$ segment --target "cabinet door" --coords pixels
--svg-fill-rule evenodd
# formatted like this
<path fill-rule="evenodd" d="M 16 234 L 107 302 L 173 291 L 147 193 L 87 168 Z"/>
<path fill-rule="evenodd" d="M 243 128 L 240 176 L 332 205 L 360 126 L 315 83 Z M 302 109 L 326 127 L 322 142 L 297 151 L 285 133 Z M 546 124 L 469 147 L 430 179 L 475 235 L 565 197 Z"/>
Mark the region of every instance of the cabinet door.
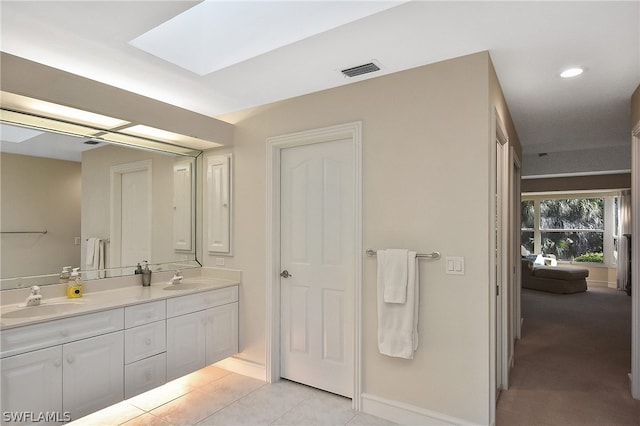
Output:
<path fill-rule="evenodd" d="M 208 156 L 207 163 L 206 213 L 207 223 L 207 248 L 210 253 L 230 253 L 231 249 L 231 193 L 230 174 L 231 154 L 219 156 Z"/>
<path fill-rule="evenodd" d="M 66 344 L 63 347 L 63 409 L 70 412 L 73 420 L 77 419 L 83 416 L 123 400 L 124 394 L 124 342 L 123 331 L 100 336 Z"/>
<path fill-rule="evenodd" d="M 204 367 L 205 365 L 205 333 L 207 320 L 205 311 L 201 311 L 194 313 L 167 319 L 167 347 L 166 351 L 167 359 L 167 380 L 169 381 Z"/>
<path fill-rule="evenodd" d="M 173 193 L 173 221 L 174 243 L 174 249 L 181 251 L 191 251 L 193 248 L 193 229 L 194 187 L 193 170 L 194 158 L 177 162 L 174 166 Z"/>
<path fill-rule="evenodd" d="M 238 353 L 238 304 L 237 302 L 207 310 L 206 362 L 206 364 L 211 364 Z"/>
<path fill-rule="evenodd" d="M 2 413 L 22 413 L 26 412 L 41 413 L 62 413 L 62 345 L 5 358 L 0 361 L 1 403 Z"/>

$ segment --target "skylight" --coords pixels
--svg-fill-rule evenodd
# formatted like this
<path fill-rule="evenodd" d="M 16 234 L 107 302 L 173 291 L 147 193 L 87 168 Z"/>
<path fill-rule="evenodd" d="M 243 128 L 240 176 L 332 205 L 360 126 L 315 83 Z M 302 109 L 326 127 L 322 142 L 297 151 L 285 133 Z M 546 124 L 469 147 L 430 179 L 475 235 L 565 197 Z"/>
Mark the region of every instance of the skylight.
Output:
<path fill-rule="evenodd" d="M 225 1 L 206 0 L 131 41 L 130 44 L 151 54 L 202 76 L 343 25 L 404 3 L 404 1 Z"/>
<path fill-rule="evenodd" d="M 7 125 L 0 122 L 0 140 L 3 142 L 7 142 L 20 143 L 33 138 L 40 135 L 44 133 L 44 132 L 39 131 L 23 127 Z"/>

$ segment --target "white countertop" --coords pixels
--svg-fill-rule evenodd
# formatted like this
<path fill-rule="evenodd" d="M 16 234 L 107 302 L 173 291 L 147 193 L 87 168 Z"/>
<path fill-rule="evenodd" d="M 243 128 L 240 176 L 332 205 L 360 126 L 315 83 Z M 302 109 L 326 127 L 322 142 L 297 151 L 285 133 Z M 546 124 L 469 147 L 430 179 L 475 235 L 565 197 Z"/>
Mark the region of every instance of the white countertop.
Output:
<path fill-rule="evenodd" d="M 223 278 L 212 276 L 185 277 L 182 283 L 173 285 L 167 281 L 155 282 L 151 286 L 131 285 L 105 290 L 85 292 L 82 298 L 72 299 L 65 297 L 44 298 L 41 306 L 52 305 L 60 305 L 56 311 L 49 311 L 37 316 L 28 315 L 15 317 L 11 315 L 19 311 L 32 310 L 37 311 L 40 306 L 28 307 L 19 307 L 20 303 L 13 303 L 0 306 L 0 330 L 33 324 L 122 307 L 187 295 L 231 286 L 240 284 L 240 279 L 227 275 Z"/>

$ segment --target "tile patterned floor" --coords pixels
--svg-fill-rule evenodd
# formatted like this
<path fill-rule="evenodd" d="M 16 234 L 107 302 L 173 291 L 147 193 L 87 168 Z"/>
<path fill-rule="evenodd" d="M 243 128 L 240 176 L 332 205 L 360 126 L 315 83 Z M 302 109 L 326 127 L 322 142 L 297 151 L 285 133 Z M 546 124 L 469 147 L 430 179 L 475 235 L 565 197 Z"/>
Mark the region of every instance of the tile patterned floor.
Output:
<path fill-rule="evenodd" d="M 274 425 L 391 425 L 394 423 L 363 413 L 359 413 L 351 409 L 351 400 L 343 397 L 285 380 L 271 384 L 223 370 L 214 366 L 210 366 L 160 387 L 77 420 L 68 424 L 74 426 L 113 426 L 117 425 L 134 426 Z"/>

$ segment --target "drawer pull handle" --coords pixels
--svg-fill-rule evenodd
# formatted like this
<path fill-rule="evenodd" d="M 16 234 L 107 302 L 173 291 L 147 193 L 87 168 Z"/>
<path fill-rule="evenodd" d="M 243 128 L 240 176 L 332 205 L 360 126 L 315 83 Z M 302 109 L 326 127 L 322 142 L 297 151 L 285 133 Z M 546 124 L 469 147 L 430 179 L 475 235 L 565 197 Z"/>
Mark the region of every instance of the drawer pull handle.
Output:
<path fill-rule="evenodd" d="M 152 339 L 150 338 L 146 338 L 145 342 L 147 346 L 151 345 L 152 341 Z"/>
<path fill-rule="evenodd" d="M 65 329 L 60 331 L 60 335 L 63 337 L 67 337 L 68 335 L 68 330 Z"/>
<path fill-rule="evenodd" d="M 55 359 L 53 363 L 54 367 L 60 367 L 62 365 L 62 361 L 59 359 Z"/>
<path fill-rule="evenodd" d="M 76 358 L 70 355 L 68 356 L 67 357 L 67 363 L 71 364 L 74 363 L 75 359 Z"/>

